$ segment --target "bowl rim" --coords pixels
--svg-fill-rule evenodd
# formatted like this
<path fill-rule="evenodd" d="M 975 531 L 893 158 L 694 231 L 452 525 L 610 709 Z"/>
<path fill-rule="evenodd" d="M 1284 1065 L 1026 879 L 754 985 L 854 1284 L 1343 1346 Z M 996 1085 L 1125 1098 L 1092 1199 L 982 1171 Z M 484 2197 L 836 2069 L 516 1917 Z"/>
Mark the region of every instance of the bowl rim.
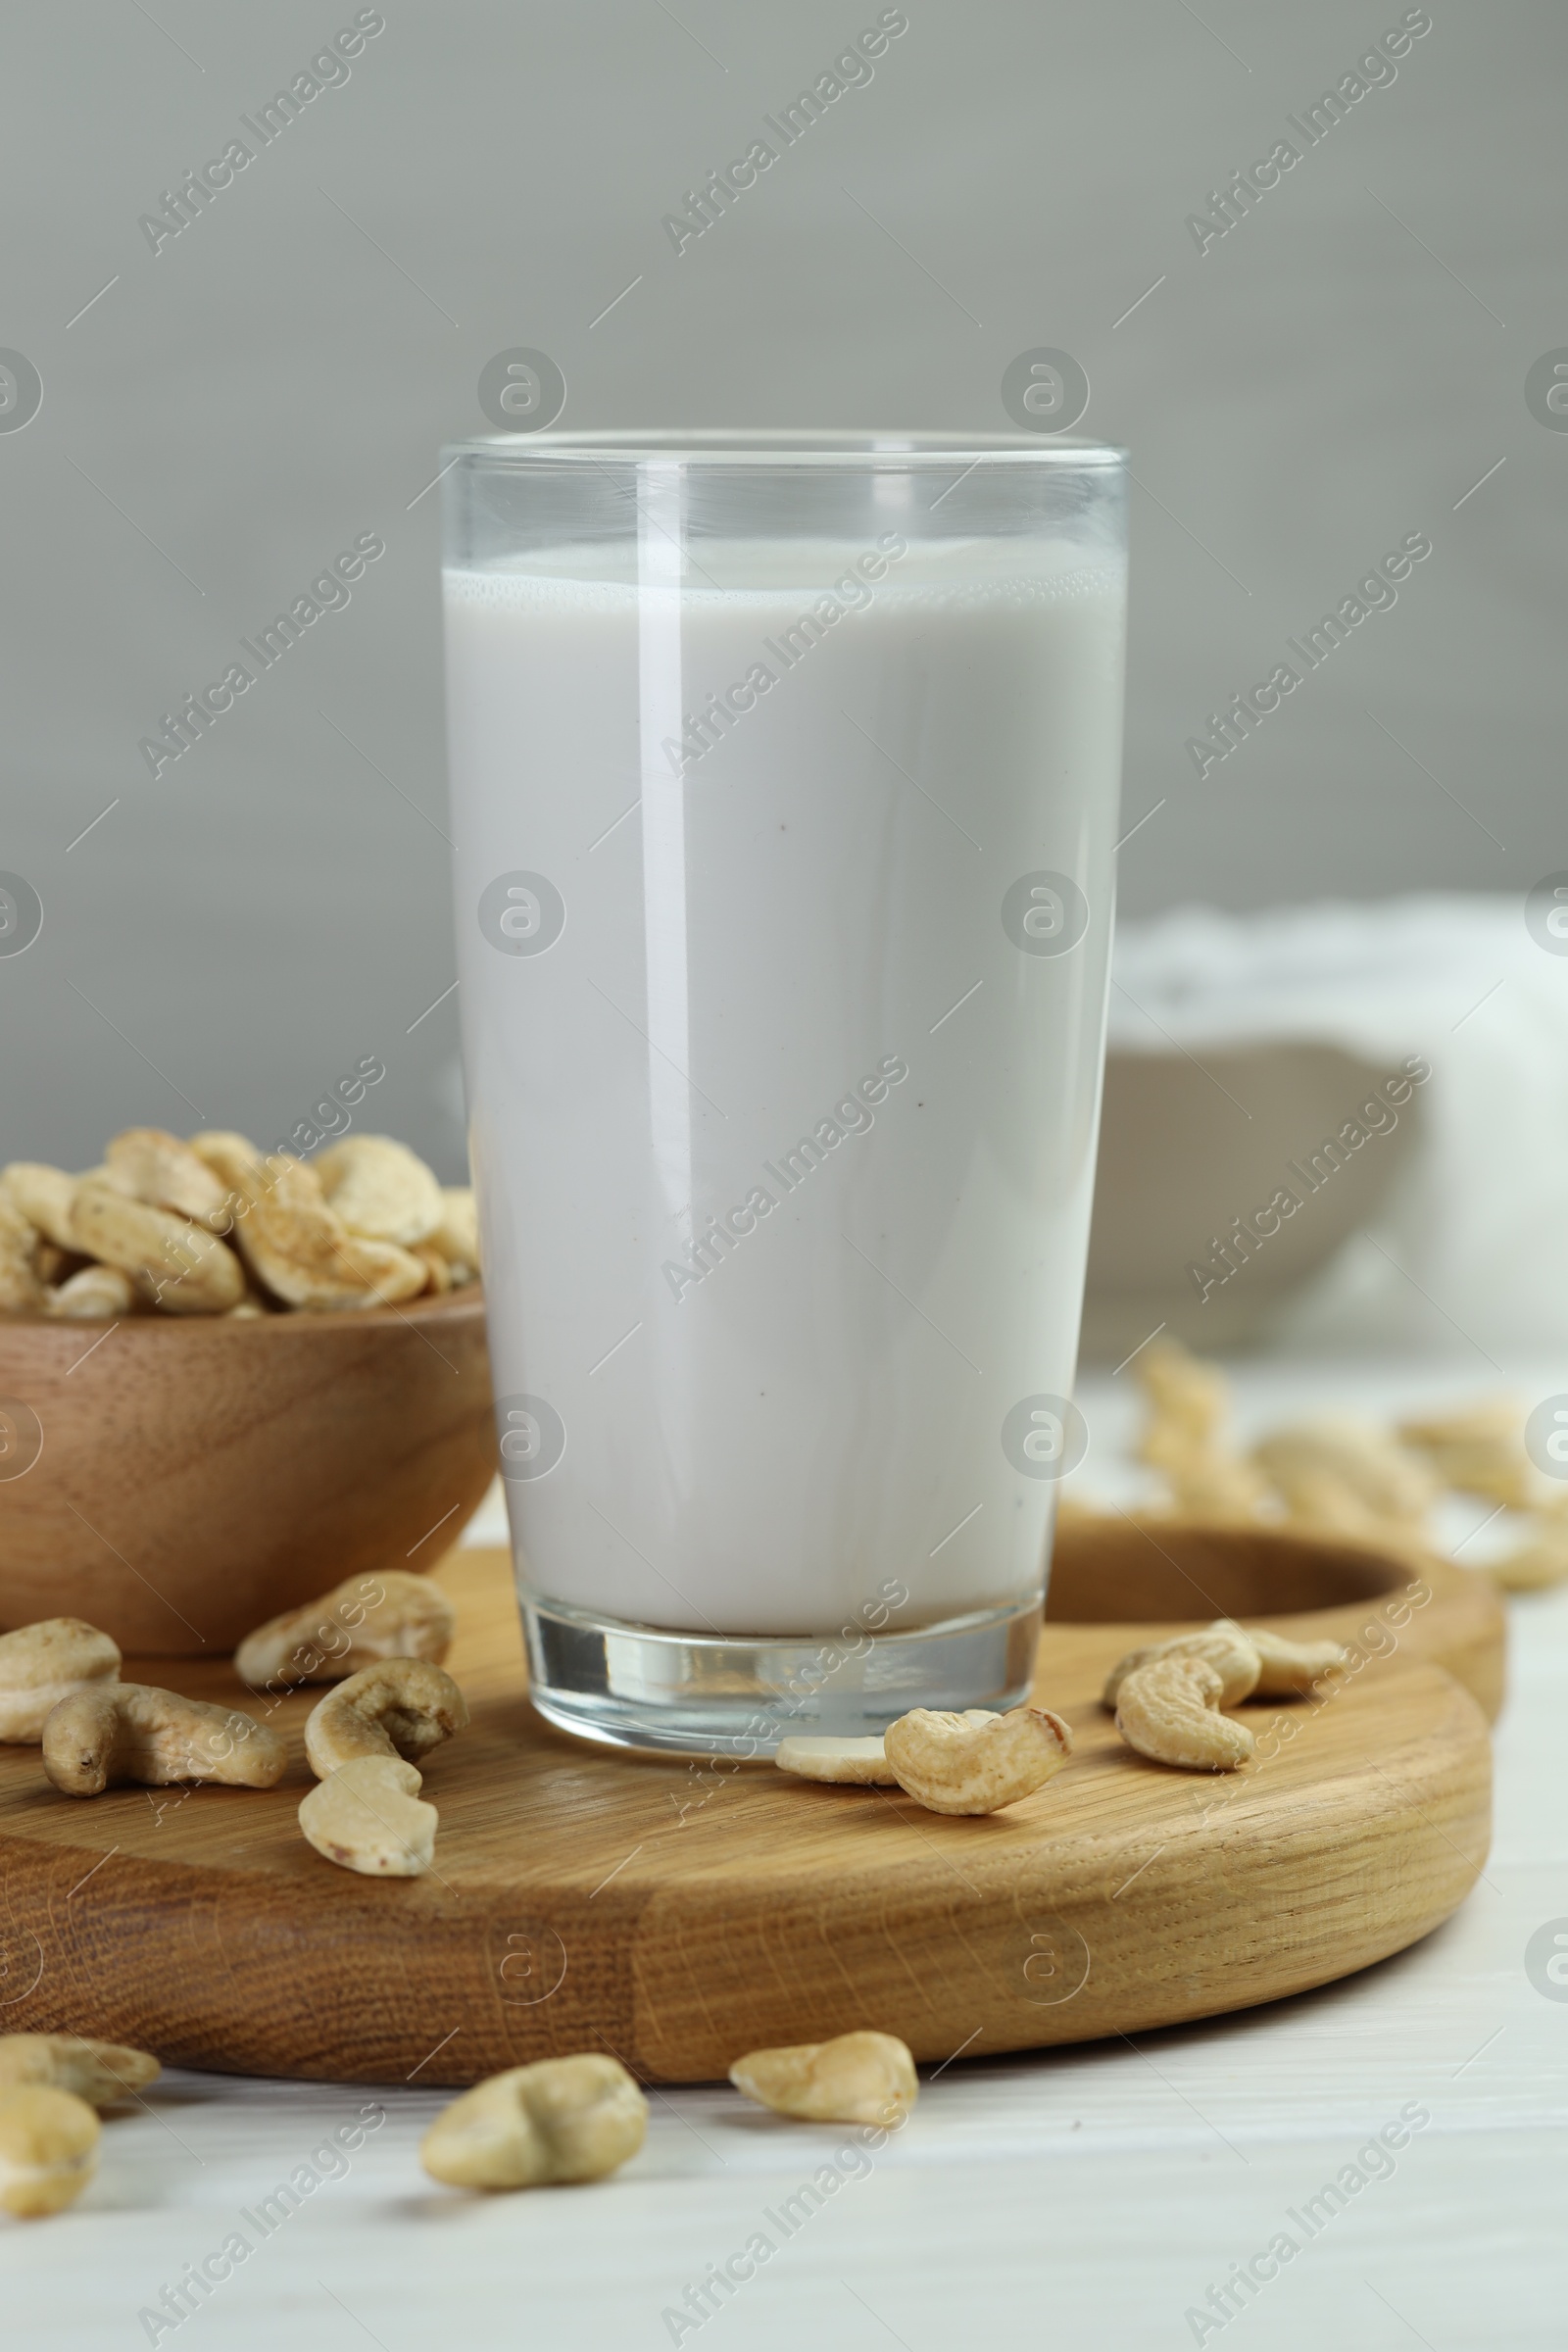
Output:
<path fill-rule="evenodd" d="M 13 1335 L 24 1332 L 46 1334 L 64 1341 L 116 1330 L 138 1336 L 154 1332 L 174 1333 L 193 1328 L 210 1335 L 222 1331 L 233 1336 L 237 1344 L 245 1344 L 243 1335 L 307 1329 L 328 1331 L 387 1329 L 396 1324 L 418 1326 L 484 1314 L 483 1283 L 475 1282 L 458 1290 L 374 1308 L 330 1310 L 287 1309 L 252 1318 L 220 1314 L 177 1315 L 139 1311 L 100 1325 L 79 1320 L 28 1315 L 0 1316 L 0 1348 Z"/>

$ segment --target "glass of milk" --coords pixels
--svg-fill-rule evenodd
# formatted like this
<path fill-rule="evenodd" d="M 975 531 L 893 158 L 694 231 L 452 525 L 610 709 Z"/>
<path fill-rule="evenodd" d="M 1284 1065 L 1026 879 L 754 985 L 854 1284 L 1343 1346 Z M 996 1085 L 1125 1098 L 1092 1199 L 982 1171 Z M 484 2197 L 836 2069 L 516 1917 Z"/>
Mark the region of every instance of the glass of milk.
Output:
<path fill-rule="evenodd" d="M 1125 649 L 1125 468 L 1119 451 L 1058 439 L 916 435 L 656 433 L 489 436 L 448 452 L 444 582 L 461 1005 L 499 1439 L 535 1706 L 559 1726 L 608 1743 L 749 1757 L 792 1735 L 873 1735 L 910 1707 L 1004 1709 L 1025 1699 L 1040 1625 L 1056 1486 L 1088 1443 L 1071 1396 L 1090 1219 L 1111 929 Z"/>

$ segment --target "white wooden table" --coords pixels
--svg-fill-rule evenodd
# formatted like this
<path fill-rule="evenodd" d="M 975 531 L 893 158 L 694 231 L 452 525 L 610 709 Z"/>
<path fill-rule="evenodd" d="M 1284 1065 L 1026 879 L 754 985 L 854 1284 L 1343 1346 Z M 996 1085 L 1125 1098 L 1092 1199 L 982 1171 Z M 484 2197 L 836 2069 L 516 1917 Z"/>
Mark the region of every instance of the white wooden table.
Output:
<path fill-rule="evenodd" d="M 1555 1999 L 1528 1980 L 1525 1947 L 1538 1929 L 1568 1914 L 1568 1592 L 1513 1603 L 1512 1694 L 1498 1734 L 1495 1841 L 1481 1884 L 1457 1917 L 1416 1948 L 1372 1971 L 1284 2004 L 1125 2041 L 935 2069 L 908 2128 L 876 2157 L 838 2155 L 846 2135 L 769 2119 L 723 2086 L 658 2092 L 646 2151 L 607 2184 L 482 2200 L 439 2190 L 417 2169 L 416 2138 L 447 2093 L 168 2075 L 142 2109 L 110 2124 L 100 2178 L 73 2212 L 45 2224 L 0 2226 L 2 2340 L 19 2352 L 95 2352 L 146 2343 L 298 2352 L 525 2346 L 532 2352 L 632 2352 L 641 2346 L 931 2352 L 990 2342 L 1148 2352 L 1202 2341 L 1256 2349 L 1562 2352 L 1568 2331 L 1568 1984 Z M 1410 1367 L 1255 1366 L 1238 1373 L 1244 1423 L 1255 1427 L 1310 1404 L 1408 1407 L 1498 1386 L 1475 1358 Z M 1125 1376 L 1084 1385 L 1094 1445 L 1079 1481 L 1102 1494 L 1130 1491 L 1113 1458 L 1133 1414 Z M 139 2317 L 238 2230 L 253 2249 L 176 2327 Z M 699 2321 L 686 2292 L 761 2231 L 774 2251 Z M 255 2222 L 261 2201 L 304 2165 L 323 2177 L 265 2237 Z M 826 2164 L 837 2182 L 786 2237 L 780 2208 Z M 1344 2173 L 1383 2128 L 1425 2114 L 1400 2149 Z M 1568 1386 L 1568 1370 L 1508 1367 L 1531 1400 Z M 352 2154 L 312 2155 L 357 2120 L 374 2125 Z M 1235 2289 L 1234 2271 L 1262 2254 L 1265 2282 Z M 1230 2317 L 1209 2297 L 1232 2279 Z M 1283 2231 L 1298 2250 L 1265 2256 Z"/>

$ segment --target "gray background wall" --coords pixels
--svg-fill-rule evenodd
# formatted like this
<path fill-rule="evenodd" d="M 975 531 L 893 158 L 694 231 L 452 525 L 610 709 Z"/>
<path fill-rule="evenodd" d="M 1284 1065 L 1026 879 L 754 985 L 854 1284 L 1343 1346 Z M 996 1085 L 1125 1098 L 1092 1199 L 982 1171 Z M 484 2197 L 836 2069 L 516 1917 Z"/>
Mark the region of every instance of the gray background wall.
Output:
<path fill-rule="evenodd" d="M 36 945 L 2 961 L 4 1152 L 85 1165 L 120 1123 L 237 1124 L 271 1138 L 360 1054 L 386 1060 L 376 1116 L 456 1173 L 462 1151 L 454 1003 L 412 1024 L 452 981 L 437 602 L 437 443 L 482 424 L 474 385 L 497 349 L 542 346 L 567 376 L 566 424 L 854 423 L 1004 428 L 1002 370 L 1030 345 L 1072 351 L 1094 387 L 1083 426 L 1134 452 L 1135 594 L 1125 822 L 1165 802 L 1123 852 L 1123 908 L 1519 885 L 1565 861 L 1560 773 L 1561 552 L 1568 442 L 1526 411 L 1526 368 L 1563 339 L 1565 16 L 1554 0 L 1432 1 L 1433 29 L 1239 225 L 1200 256 L 1184 220 L 1404 14 L 1396 3 L 1143 0 L 908 0 L 909 30 L 712 232 L 675 256 L 660 219 L 822 70 L 878 7 L 820 0 L 763 12 L 723 0 L 540 6 L 385 0 L 385 30 L 191 226 L 153 255 L 137 221 L 355 16 L 322 0 L 258 7 L 89 0 L 12 13 L 5 27 L 0 168 L 9 231 L 1 336 L 42 373 L 40 413 L 0 441 L 5 726 L 0 865 L 27 876 L 47 909 Z M 1421 528 L 1434 555 L 1255 738 L 1200 783 L 1183 742 L 1406 533 Z M 384 536 L 387 555 L 187 757 L 152 781 L 136 743 L 362 531 Z"/>

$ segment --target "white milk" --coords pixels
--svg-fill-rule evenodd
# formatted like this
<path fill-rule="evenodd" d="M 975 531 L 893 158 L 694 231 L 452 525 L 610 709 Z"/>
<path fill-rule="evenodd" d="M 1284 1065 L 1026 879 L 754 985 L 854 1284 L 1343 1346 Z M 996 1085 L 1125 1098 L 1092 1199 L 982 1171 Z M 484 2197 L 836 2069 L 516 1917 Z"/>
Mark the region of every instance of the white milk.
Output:
<path fill-rule="evenodd" d="M 1071 1393 L 1090 1209 L 1119 764 L 1124 582 L 1120 568 L 1064 544 L 958 542 L 890 551 L 871 588 L 847 571 L 861 546 L 701 552 L 715 586 L 666 584 L 670 544 L 644 528 L 641 587 L 585 574 L 579 553 L 445 577 L 462 1002 L 496 1396 L 545 1400 L 513 1422 L 514 1469 L 508 1491 L 518 1567 L 536 1592 L 618 1620 L 725 1635 L 837 1632 L 853 1612 L 906 1591 L 895 1624 L 924 1624 L 1038 1592 L 1054 1484 L 1015 1470 L 1002 1447 L 1003 1419 L 1022 1397 Z M 1008 885 L 1042 868 L 1070 874 L 1088 897 L 1089 929 L 1069 953 L 1022 954 L 1001 919 Z M 564 927 L 543 953 L 502 953 L 476 914 L 486 885 L 516 871 L 547 877 L 564 905 Z M 728 692 L 729 729 L 710 715 L 711 746 L 676 776 L 684 717 Z M 549 936 L 535 897 L 508 901 L 510 937 Z M 754 589 L 785 555 L 798 586 Z"/>

